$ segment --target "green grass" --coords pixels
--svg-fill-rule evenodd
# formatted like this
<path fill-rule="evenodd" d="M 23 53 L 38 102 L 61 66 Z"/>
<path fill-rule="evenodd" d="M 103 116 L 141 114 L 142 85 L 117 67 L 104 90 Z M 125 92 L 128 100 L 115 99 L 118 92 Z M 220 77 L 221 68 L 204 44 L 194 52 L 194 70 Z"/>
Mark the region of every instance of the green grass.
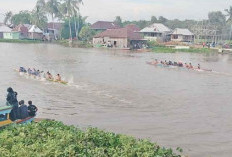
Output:
<path fill-rule="evenodd" d="M 156 46 L 158 47 L 153 47 L 151 48 L 152 52 L 161 53 L 171 53 L 182 52 L 197 53 L 206 53 L 213 52 L 213 50 L 206 48 L 198 48 L 182 49 L 175 49 L 167 47 L 161 46 Z"/>
<path fill-rule="evenodd" d="M 28 157 L 32 156 L 49 157 L 55 156 L 60 157 L 69 157 L 73 156 L 88 157 L 182 157 L 174 153 L 172 149 L 163 148 L 154 143 L 147 140 L 140 140 L 129 136 L 123 135 L 107 132 L 94 128 L 89 128 L 85 130 L 78 129 L 73 126 L 67 126 L 60 122 L 52 121 L 40 121 L 42 122 L 27 124 L 29 125 L 13 125 L 6 128 L 0 130 L 0 156 Z M 177 152 L 182 152 L 182 148 L 177 148 Z"/>
<path fill-rule="evenodd" d="M 22 39 L 0 39 L 0 42 L 14 43 L 42 43 L 42 41 L 40 40 L 36 40 Z"/>
<path fill-rule="evenodd" d="M 81 41 L 75 41 L 75 39 L 72 43 L 71 47 L 86 48 L 91 48 L 92 46 L 92 44 L 87 43 L 89 42 Z M 60 45 L 62 45 L 66 47 L 70 47 L 69 40 L 60 40 L 56 41 L 53 41 L 56 43 Z"/>

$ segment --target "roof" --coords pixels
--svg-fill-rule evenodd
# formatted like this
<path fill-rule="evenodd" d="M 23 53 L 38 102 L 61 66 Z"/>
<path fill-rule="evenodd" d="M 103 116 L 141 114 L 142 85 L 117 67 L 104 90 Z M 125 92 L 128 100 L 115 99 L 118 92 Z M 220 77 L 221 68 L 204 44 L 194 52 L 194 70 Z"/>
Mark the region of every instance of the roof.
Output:
<path fill-rule="evenodd" d="M 190 36 L 191 35 L 195 35 L 187 29 L 176 28 L 171 34 L 176 35 L 189 35 Z"/>
<path fill-rule="evenodd" d="M 52 29 L 61 30 L 63 26 L 63 23 L 55 22 L 51 22 L 47 24 L 47 28 L 50 29 Z M 53 26 L 54 26 L 54 27 L 53 28 Z"/>
<path fill-rule="evenodd" d="M 153 33 L 157 32 L 159 33 L 166 32 L 170 32 L 171 30 L 166 26 L 161 23 L 155 23 L 151 25 L 147 27 L 146 27 L 139 32 L 143 32 L 141 33 L 149 32 L 153 32 L 151 33 L 155 32 Z"/>
<path fill-rule="evenodd" d="M 109 29 L 96 35 L 94 38 L 101 38 L 105 37 L 116 38 L 128 38 L 130 40 L 141 40 L 144 38 L 140 35 L 142 34 L 136 33 L 137 29 L 134 27 L 135 28 L 129 27 L 125 27 L 123 28 L 113 29 Z"/>
<path fill-rule="evenodd" d="M 91 25 L 91 29 L 100 30 L 115 29 L 120 28 L 120 26 L 113 22 L 103 21 L 99 21 Z"/>
<path fill-rule="evenodd" d="M 26 27 L 27 27 L 27 28 L 29 31 L 32 26 L 31 24 L 22 24 Z"/>
<path fill-rule="evenodd" d="M 21 24 L 12 29 L 12 31 L 15 31 L 24 33 L 28 33 L 28 28 Z"/>
<path fill-rule="evenodd" d="M 12 29 L 4 25 L 0 26 L 0 32 L 11 32 Z"/>
<path fill-rule="evenodd" d="M 42 30 L 40 30 L 37 26 L 33 25 L 32 26 L 29 30 L 28 32 L 33 33 L 43 33 Z"/>
<path fill-rule="evenodd" d="M 131 29 L 135 31 L 136 32 L 137 32 L 141 30 L 137 25 L 133 24 L 129 24 L 124 27 L 126 28 Z"/>

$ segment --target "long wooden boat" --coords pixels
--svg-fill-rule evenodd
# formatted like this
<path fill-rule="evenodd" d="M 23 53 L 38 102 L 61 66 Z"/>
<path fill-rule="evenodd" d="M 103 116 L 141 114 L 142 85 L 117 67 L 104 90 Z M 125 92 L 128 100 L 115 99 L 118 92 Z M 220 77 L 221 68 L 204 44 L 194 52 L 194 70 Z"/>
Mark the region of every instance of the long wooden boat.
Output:
<path fill-rule="evenodd" d="M 12 107 L 10 106 L 0 106 L 0 128 L 4 127 L 8 125 L 15 124 L 22 124 L 29 123 L 33 121 L 35 117 L 28 117 L 24 119 L 19 119 L 15 121 L 11 121 L 10 118 L 10 113 L 12 109 Z"/>
<path fill-rule="evenodd" d="M 147 64 L 160 67 L 169 68 L 183 68 L 181 69 L 185 68 L 184 69 L 192 70 L 200 72 L 212 72 L 212 70 L 210 69 L 205 69 L 191 68 L 181 67 L 179 66 L 167 65 L 159 63 L 147 62 L 146 61 Z"/>
<path fill-rule="evenodd" d="M 17 69 L 13 69 L 17 72 L 28 76 L 33 76 L 35 79 L 37 77 L 42 79 L 42 78 L 46 79 L 46 80 L 51 82 L 60 83 L 66 85 L 68 84 L 68 82 L 61 80 L 63 81 L 52 80 L 54 79 L 48 79 L 46 78 L 33 75 L 31 75 L 25 72 L 21 72 Z"/>

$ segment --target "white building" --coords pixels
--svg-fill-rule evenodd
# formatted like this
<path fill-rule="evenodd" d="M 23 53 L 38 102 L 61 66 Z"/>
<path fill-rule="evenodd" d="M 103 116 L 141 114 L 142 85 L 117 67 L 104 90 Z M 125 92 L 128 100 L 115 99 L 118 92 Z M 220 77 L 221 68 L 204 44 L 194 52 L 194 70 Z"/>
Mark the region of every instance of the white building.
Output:
<path fill-rule="evenodd" d="M 168 41 L 169 39 L 168 33 L 169 34 L 171 33 L 171 29 L 170 29 L 166 26 L 160 23 L 155 23 L 141 30 L 140 33 L 142 33 L 144 36 L 144 38 L 150 41 L 162 41 L 160 42 Z"/>
<path fill-rule="evenodd" d="M 0 39 L 4 37 L 3 33 L 4 34 L 5 33 L 9 33 L 13 30 L 5 25 L 1 25 L 0 28 Z"/>
<path fill-rule="evenodd" d="M 194 40 L 194 34 L 187 29 L 176 28 L 171 34 L 171 41 L 182 42 L 193 42 Z"/>
<path fill-rule="evenodd" d="M 33 24 L 28 32 L 28 37 L 31 39 L 35 39 L 42 40 L 43 36 L 43 31 L 36 26 L 34 25 Z"/>

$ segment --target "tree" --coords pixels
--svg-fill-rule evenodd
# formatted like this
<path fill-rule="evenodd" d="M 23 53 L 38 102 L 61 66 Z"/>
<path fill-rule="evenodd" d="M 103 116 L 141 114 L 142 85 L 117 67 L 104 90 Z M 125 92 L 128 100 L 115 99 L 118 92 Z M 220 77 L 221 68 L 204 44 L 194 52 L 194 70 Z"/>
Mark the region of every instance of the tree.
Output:
<path fill-rule="evenodd" d="M 210 12 L 208 15 L 209 22 L 214 25 L 220 26 L 221 25 L 225 25 L 226 21 L 226 19 L 225 15 L 222 15 L 224 14 L 220 11 L 216 11 L 214 12 Z"/>
<path fill-rule="evenodd" d="M 31 23 L 39 27 L 39 28 L 43 28 L 42 29 L 46 27 L 48 21 L 47 17 L 43 11 L 39 9 L 41 8 L 37 7 L 32 11 L 31 16 Z"/>
<path fill-rule="evenodd" d="M 79 21 L 76 21 L 78 15 L 79 18 L 80 14 L 79 9 L 80 11 L 79 5 L 84 3 L 83 2 L 82 0 L 71 0 L 70 3 L 71 3 L 70 6 L 72 8 L 70 8 L 72 11 L 72 16 L 74 16 L 75 24 L 75 31 L 77 39 L 78 39 L 78 38 L 79 30 L 78 32 L 79 28 Z"/>
<path fill-rule="evenodd" d="M 11 19 L 13 15 L 14 14 L 10 11 L 6 13 L 5 16 L 4 20 L 4 24 L 6 24 L 11 21 Z"/>
<path fill-rule="evenodd" d="M 150 24 L 157 23 L 158 20 L 157 20 L 156 16 L 152 16 L 151 19 Z"/>
<path fill-rule="evenodd" d="M 115 20 L 114 21 L 115 23 L 121 27 L 123 26 L 121 17 L 120 16 L 116 16 Z"/>
<path fill-rule="evenodd" d="M 70 39 L 74 38 L 76 35 L 75 30 L 74 32 L 75 28 L 75 19 L 74 19 L 75 17 L 70 17 L 72 18 L 67 18 L 64 20 L 65 22 L 63 26 L 63 28 L 61 32 L 61 34 L 62 38 L 67 39 L 69 38 Z M 80 17 L 76 17 L 76 22 L 77 21 L 79 20 L 80 21 L 79 26 L 78 32 L 79 31 L 83 28 L 82 27 L 86 25 L 85 19 L 86 21 L 87 17 L 78 16 Z"/>
<path fill-rule="evenodd" d="M 95 31 L 90 29 L 90 26 L 87 25 L 83 27 L 82 28 L 80 32 L 79 36 L 82 41 L 90 41 L 96 33 Z"/>
<path fill-rule="evenodd" d="M 28 11 L 20 11 L 19 13 L 12 16 L 11 20 L 12 24 L 16 25 L 23 24 L 31 24 L 31 13 Z"/>
<path fill-rule="evenodd" d="M 230 8 L 225 10 L 225 12 L 228 14 L 226 16 L 230 17 L 229 18 L 228 17 L 227 22 L 231 22 L 232 24 L 232 6 L 230 6 Z"/>
<path fill-rule="evenodd" d="M 164 24 L 169 20 L 165 18 L 166 17 L 160 16 L 158 21 L 163 24 Z"/>
<path fill-rule="evenodd" d="M 58 8 L 60 4 L 57 0 L 48 0 L 46 4 L 46 10 L 50 15 L 51 13 L 52 21 L 54 22 L 54 18 L 58 16 L 59 12 L 59 9 Z M 54 23 L 53 24 L 53 30 L 54 28 Z"/>

